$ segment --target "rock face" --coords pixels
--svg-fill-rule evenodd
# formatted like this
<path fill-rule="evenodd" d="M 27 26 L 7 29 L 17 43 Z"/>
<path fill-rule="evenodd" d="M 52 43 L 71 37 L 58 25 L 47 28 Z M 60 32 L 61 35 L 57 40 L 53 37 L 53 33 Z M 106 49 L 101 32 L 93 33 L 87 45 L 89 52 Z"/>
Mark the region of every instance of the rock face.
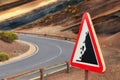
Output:
<path fill-rule="evenodd" d="M 57 3 L 51 4 L 45 7 L 41 8 L 35 10 L 30 12 L 30 13 L 25 14 L 15 18 L 12 18 L 0 23 L 0 30 L 8 30 L 16 28 L 31 22 L 43 17 L 49 14 L 54 13 L 63 9 L 69 5 L 73 5 L 77 4 L 82 1 L 84 0 L 75 0 L 77 1 L 73 0 L 67 0 L 63 1 L 59 0 Z"/>
<path fill-rule="evenodd" d="M 95 27 L 96 32 L 100 34 L 102 33 L 105 34 L 112 34 L 116 33 L 120 31 L 120 26 L 119 28 L 120 24 L 120 8 L 119 4 L 120 6 L 120 1 L 118 0 L 111 0 L 107 1 L 103 0 L 96 0 L 92 1 L 92 0 L 88 2 L 86 2 L 84 3 L 79 6 L 80 8 L 78 9 L 82 12 L 88 11 L 90 14 L 92 18 L 93 23 Z M 76 33 L 78 32 L 79 25 L 72 26 L 75 28 L 71 29 Z M 79 21 L 80 23 L 80 20 Z"/>
<path fill-rule="evenodd" d="M 95 28 L 96 32 L 100 34 L 102 33 L 105 34 L 114 34 L 118 32 L 120 32 L 120 16 L 119 18 L 120 14 L 119 16 L 120 11 L 118 11 L 109 15 L 98 18 L 94 20 Z M 117 15 L 116 16 L 116 14 L 117 14 Z"/>

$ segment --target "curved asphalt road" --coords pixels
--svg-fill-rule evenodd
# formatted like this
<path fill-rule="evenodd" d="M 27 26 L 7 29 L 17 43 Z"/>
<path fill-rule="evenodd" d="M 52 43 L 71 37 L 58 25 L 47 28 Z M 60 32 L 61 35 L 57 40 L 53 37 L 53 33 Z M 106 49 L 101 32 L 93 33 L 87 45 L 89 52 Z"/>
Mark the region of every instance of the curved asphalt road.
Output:
<path fill-rule="evenodd" d="M 29 35 L 20 34 L 19 36 L 20 40 L 26 41 L 34 44 L 38 46 L 38 50 L 35 52 L 37 53 L 27 58 L 22 59 L 11 63 L 9 63 L 5 65 L 0 65 L 0 79 L 1 79 L 17 74 L 21 72 L 23 72 L 34 69 L 41 67 L 49 66 L 52 65 L 63 62 L 67 60 L 69 60 L 70 57 L 73 49 L 74 44 L 72 42 L 60 40 L 47 38 L 40 37 Z"/>

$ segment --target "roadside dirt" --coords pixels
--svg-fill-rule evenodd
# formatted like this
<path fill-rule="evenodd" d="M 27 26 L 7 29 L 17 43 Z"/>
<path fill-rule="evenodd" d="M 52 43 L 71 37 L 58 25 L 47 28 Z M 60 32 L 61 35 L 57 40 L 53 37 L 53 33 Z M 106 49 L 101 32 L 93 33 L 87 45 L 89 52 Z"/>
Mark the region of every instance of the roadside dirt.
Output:
<path fill-rule="evenodd" d="M 10 58 L 18 56 L 28 51 L 30 47 L 30 46 L 22 42 L 18 41 L 16 41 L 12 43 L 7 43 L 1 40 L 0 41 L 0 51 L 8 53 L 10 56 Z"/>
<path fill-rule="evenodd" d="M 12 44 L 11 45 L 10 44 L 8 45 L 8 43 L 1 43 L 4 44 L 4 46 L 2 45 L 3 47 L 1 48 L 3 51 L 4 49 L 2 49 L 2 48 L 7 46 L 7 48 L 10 48 L 3 52 L 6 52 L 7 51 L 10 56 L 10 59 L 5 61 L 6 61 L 0 62 L 0 65 L 4 65 L 4 64 L 7 64 L 21 59 L 23 59 L 31 56 L 30 56 L 35 54 L 36 48 L 33 44 L 26 42 L 18 40 L 16 42 L 14 42 L 14 45 Z M 16 53 L 11 51 L 16 51 Z M 25 44 L 26 46 L 24 46 Z M 20 43 L 18 44 L 18 43 Z M 15 44 L 17 44 L 15 45 Z M 16 45 L 17 45 L 17 46 Z M 8 47 L 9 46 L 9 47 Z"/>

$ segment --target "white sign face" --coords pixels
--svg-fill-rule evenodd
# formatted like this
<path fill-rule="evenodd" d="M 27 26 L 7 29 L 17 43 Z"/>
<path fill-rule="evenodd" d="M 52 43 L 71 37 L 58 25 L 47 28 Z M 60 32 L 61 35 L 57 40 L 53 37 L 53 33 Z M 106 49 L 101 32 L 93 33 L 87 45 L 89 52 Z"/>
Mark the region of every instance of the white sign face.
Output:
<path fill-rule="evenodd" d="M 75 62 L 75 63 L 81 63 L 81 64 L 93 65 L 93 66 L 99 66 L 96 57 L 95 57 L 95 54 L 91 54 L 91 56 L 93 55 L 93 57 L 91 57 L 92 59 L 91 60 L 94 60 L 94 61 L 90 61 L 90 59 L 88 61 L 86 61 L 85 60 L 83 61 L 83 59 L 84 58 L 83 55 L 86 55 L 85 53 L 90 53 L 91 52 L 94 53 L 95 52 L 94 49 L 92 47 L 94 46 L 92 46 L 92 43 L 91 44 L 89 43 L 89 45 L 87 46 L 88 42 L 85 41 L 88 41 L 91 42 L 91 38 L 89 40 L 87 40 L 88 38 L 87 38 L 87 35 L 89 35 L 89 30 L 88 30 L 88 26 L 86 20 L 85 19 L 83 25 L 84 27 L 82 28 L 82 31 L 81 31 L 81 36 L 79 37 L 78 43 L 76 48 L 75 54 L 73 59 L 73 62 Z M 87 49 L 88 48 L 88 46 L 91 46 L 89 47 L 89 50 Z M 89 52 L 89 51 L 91 51 Z M 93 58 L 95 58 L 93 59 Z M 90 37 L 90 36 L 89 36 Z M 92 48 L 92 49 L 91 48 Z M 87 59 L 86 60 L 87 60 Z"/>
<path fill-rule="evenodd" d="M 78 45 L 76 48 L 75 55 L 73 59 L 73 62 L 79 62 L 76 60 L 80 60 L 81 62 L 82 58 L 82 54 L 83 56 L 86 50 L 85 42 L 86 36 L 88 32 L 88 30 L 86 20 L 85 21 L 83 25 L 84 26 L 82 30 L 80 38 L 78 42 L 79 47 Z"/>

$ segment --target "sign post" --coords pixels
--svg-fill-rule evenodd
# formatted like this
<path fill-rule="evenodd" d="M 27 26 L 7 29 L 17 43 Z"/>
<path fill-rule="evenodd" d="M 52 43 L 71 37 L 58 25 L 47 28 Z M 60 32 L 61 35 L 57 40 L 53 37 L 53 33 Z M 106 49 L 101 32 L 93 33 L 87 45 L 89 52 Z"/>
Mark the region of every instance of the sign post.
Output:
<path fill-rule="evenodd" d="M 70 62 L 71 66 L 78 68 L 86 69 L 85 70 L 85 80 L 89 80 L 89 71 L 92 71 L 100 73 L 104 72 L 106 68 L 105 69 L 105 65 L 102 54 L 97 38 L 92 22 L 90 17 L 89 13 L 86 12 L 86 14 L 85 12 L 82 18 L 82 20 L 79 31 L 76 43 L 74 47 L 74 48 Z"/>
<path fill-rule="evenodd" d="M 87 70 L 85 70 L 85 80 L 90 80 L 90 72 Z"/>

